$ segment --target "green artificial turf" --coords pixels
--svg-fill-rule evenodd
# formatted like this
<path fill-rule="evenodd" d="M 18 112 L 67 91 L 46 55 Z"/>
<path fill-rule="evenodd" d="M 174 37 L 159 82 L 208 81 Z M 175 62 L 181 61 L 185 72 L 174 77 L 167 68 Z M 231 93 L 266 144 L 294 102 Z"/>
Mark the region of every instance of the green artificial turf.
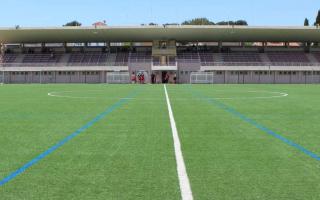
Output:
<path fill-rule="evenodd" d="M 5 85 L 0 88 L 0 180 L 19 168 L 111 107 L 121 101 L 125 102 L 77 136 L 4 185 L 0 186 L 0 199 L 8 200 L 31 199 L 147 199 L 181 199 L 174 152 L 173 142 L 163 85 Z M 320 199 L 320 161 L 315 159 L 260 129 L 242 118 L 238 114 L 259 124 L 319 155 L 320 135 L 320 86 L 316 85 L 168 85 L 167 87 L 182 146 L 182 150 L 194 198 L 199 199 L 307 199 Z"/>

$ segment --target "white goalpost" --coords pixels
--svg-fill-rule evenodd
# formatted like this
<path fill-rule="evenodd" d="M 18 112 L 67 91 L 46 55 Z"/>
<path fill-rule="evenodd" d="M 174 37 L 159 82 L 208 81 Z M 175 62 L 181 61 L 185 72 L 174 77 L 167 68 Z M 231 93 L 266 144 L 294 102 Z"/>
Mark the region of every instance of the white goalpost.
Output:
<path fill-rule="evenodd" d="M 106 83 L 111 84 L 126 84 L 130 83 L 130 76 L 129 72 L 107 72 L 106 77 Z"/>
<path fill-rule="evenodd" d="M 193 84 L 213 84 L 214 82 L 214 72 L 191 72 L 190 77 L 190 83 Z"/>

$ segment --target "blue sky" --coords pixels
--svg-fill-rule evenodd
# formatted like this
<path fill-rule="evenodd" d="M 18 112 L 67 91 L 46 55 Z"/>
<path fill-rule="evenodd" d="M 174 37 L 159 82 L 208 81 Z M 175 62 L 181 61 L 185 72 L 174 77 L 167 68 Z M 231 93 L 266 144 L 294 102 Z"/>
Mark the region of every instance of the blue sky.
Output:
<path fill-rule="evenodd" d="M 60 26 L 68 21 L 77 20 L 83 23 L 83 25 L 90 25 L 94 22 L 99 21 L 106 20 L 108 25 L 138 25 L 142 23 L 155 22 L 161 24 L 169 22 L 172 23 L 176 22 L 180 23 L 186 19 L 190 19 L 196 17 L 207 17 L 214 21 L 231 20 L 242 19 L 247 20 L 250 25 L 302 25 L 305 17 L 309 18 L 312 24 L 314 22 L 318 9 L 320 9 L 320 1 L 318 0 L 251 0 L 0 0 L 1 4 L 0 21 L 0 27 L 10 27 L 16 25 L 27 27 L 50 26 Z"/>

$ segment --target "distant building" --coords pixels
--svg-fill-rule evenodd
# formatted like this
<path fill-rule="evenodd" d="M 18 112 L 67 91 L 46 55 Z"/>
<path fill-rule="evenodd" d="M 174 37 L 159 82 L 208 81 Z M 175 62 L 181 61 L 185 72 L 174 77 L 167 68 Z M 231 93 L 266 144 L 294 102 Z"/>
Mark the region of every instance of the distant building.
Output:
<path fill-rule="evenodd" d="M 105 19 L 103 22 L 96 22 L 92 24 L 92 25 L 96 27 L 101 26 L 107 26 Z"/>

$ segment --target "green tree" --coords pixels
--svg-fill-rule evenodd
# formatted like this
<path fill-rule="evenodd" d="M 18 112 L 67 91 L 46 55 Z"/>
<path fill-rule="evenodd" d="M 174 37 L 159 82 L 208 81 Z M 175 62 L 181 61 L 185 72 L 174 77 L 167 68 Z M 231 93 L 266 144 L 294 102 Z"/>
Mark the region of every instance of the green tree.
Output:
<path fill-rule="evenodd" d="M 239 21 L 235 21 L 235 25 L 240 25 L 247 26 L 248 25 L 247 21 L 243 20 L 237 20 Z"/>
<path fill-rule="evenodd" d="M 304 21 L 304 26 L 309 26 L 309 21 L 306 17 Z"/>
<path fill-rule="evenodd" d="M 206 18 L 196 18 L 191 20 L 185 21 L 181 24 L 183 25 L 215 25 L 215 23 Z"/>
<path fill-rule="evenodd" d="M 318 14 L 316 18 L 316 21 L 314 25 L 320 25 L 320 11 L 319 9 Z"/>
<path fill-rule="evenodd" d="M 72 22 L 67 23 L 64 25 L 62 26 L 79 26 L 83 25 L 79 22 L 75 20 L 74 21 L 70 21 Z"/>
<path fill-rule="evenodd" d="M 249 24 L 244 20 L 239 20 L 235 21 L 222 21 L 217 23 L 217 25 L 239 25 L 246 26 Z"/>

